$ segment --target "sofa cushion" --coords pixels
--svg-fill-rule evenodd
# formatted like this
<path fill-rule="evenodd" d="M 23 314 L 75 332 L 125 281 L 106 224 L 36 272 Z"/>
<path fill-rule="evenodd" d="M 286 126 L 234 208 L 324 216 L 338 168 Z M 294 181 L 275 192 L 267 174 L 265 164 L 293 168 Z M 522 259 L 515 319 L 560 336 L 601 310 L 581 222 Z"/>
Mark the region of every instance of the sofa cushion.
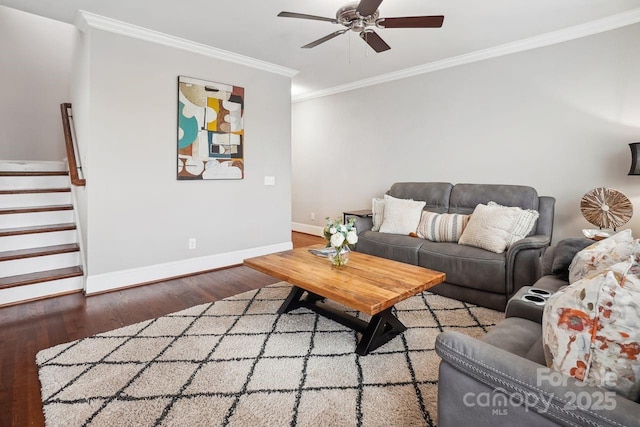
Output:
<path fill-rule="evenodd" d="M 552 267 L 553 261 L 555 254 L 555 250 L 556 246 L 551 246 L 546 249 L 542 258 L 542 274 L 543 276 L 552 274 Z"/>
<path fill-rule="evenodd" d="M 420 220 L 422 211 L 425 205 L 425 201 L 417 201 L 406 199 L 398 199 L 385 194 L 384 199 L 385 203 L 383 220 L 379 231 L 382 233 L 388 233 L 408 235 L 411 233 L 415 233 Z"/>
<path fill-rule="evenodd" d="M 568 278 L 569 274 L 569 267 L 573 259 L 578 252 L 594 243 L 592 240 L 584 238 L 568 238 L 559 242 L 555 247 L 550 270 L 552 274 Z"/>
<path fill-rule="evenodd" d="M 627 261 L 616 264 L 608 269 L 586 277 L 566 287 L 550 297 L 545 307 L 543 317 L 543 335 L 547 365 L 566 374 L 595 385 L 604 387 L 630 399 L 637 399 L 640 395 L 640 307 L 637 303 L 640 299 L 640 266 L 637 259 L 631 258 Z"/>
<path fill-rule="evenodd" d="M 418 250 L 425 240 L 413 237 L 395 234 L 391 234 L 369 231 L 364 231 L 359 234 L 356 250 L 360 252 L 414 265 L 418 265 Z"/>
<path fill-rule="evenodd" d="M 446 281 L 460 286 L 491 292 L 505 294 L 506 259 L 505 254 L 498 254 L 474 247 L 461 245 L 454 243 L 443 243 L 420 240 L 422 244 L 418 251 L 418 260 L 417 264 L 423 267 L 446 273 Z"/>
<path fill-rule="evenodd" d="M 403 199 L 411 199 L 419 201 L 426 201 L 425 210 L 440 213 L 447 213 L 449 209 L 449 202 L 451 193 L 453 186 L 451 183 L 434 182 L 403 182 L 399 183 L 394 183 L 389 190 L 387 194 L 393 197 Z"/>
<path fill-rule="evenodd" d="M 582 250 L 576 254 L 571 263 L 569 269 L 569 282 L 573 283 L 587 276 L 588 274 L 603 270 L 628 258 L 636 249 L 638 243 L 633 241 L 632 230 L 628 229 L 616 234 L 610 237 L 595 243 Z"/>
<path fill-rule="evenodd" d="M 486 335 L 482 338 L 482 341 L 504 350 L 540 364 L 544 365 L 545 361 L 541 337 L 541 324 L 529 320 L 516 317 L 510 317 L 505 319 L 490 329 Z"/>
<path fill-rule="evenodd" d="M 501 205 L 519 207 L 523 209 L 529 209 L 538 210 L 538 195 L 535 189 L 527 186 L 509 185 L 481 184 L 456 184 L 451 191 L 451 195 L 449 213 L 456 213 L 471 214 L 478 204 L 486 204 L 491 201 L 493 201 Z"/>
<path fill-rule="evenodd" d="M 552 293 L 556 292 L 563 287 L 568 285 L 567 279 L 561 276 L 557 275 L 544 275 L 539 279 L 532 285 L 533 287 L 546 290 Z"/>
<path fill-rule="evenodd" d="M 420 222 L 417 229 L 417 233 L 418 237 L 437 242 L 448 242 L 457 243 L 470 218 L 470 215 L 456 214 L 440 214 L 428 211 L 423 211 Z"/>

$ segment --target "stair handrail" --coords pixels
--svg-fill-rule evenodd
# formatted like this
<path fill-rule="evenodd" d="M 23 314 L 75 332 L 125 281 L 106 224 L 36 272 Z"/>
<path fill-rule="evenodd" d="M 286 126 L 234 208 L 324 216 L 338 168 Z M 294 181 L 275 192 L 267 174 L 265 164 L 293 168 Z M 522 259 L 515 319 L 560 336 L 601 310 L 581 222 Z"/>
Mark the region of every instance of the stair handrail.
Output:
<path fill-rule="evenodd" d="M 69 168 L 70 178 L 73 185 L 80 186 L 86 186 L 86 181 L 82 176 L 82 169 L 77 142 L 74 136 L 73 128 L 71 122 L 73 120 L 73 116 L 70 112 L 72 107 L 72 103 L 64 103 L 60 104 L 67 157 Z"/>

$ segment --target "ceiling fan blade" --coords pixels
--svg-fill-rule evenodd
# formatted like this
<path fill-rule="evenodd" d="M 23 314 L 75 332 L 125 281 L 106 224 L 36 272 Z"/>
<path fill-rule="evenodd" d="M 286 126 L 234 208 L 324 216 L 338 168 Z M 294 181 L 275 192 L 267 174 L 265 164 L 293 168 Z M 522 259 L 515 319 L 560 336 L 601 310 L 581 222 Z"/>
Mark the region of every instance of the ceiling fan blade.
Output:
<path fill-rule="evenodd" d="M 344 30 L 337 31 L 319 39 L 308 44 L 304 46 L 301 47 L 303 48 L 311 48 L 315 47 L 344 33 L 350 29 L 346 29 Z"/>
<path fill-rule="evenodd" d="M 338 23 L 338 21 L 334 18 L 328 18 L 319 16 L 303 14 L 283 11 L 284 12 L 280 12 L 277 16 L 280 17 L 297 18 L 315 20 L 324 21 L 334 23 Z"/>
<path fill-rule="evenodd" d="M 386 28 L 437 28 L 442 27 L 445 16 L 439 15 L 437 16 L 424 16 L 408 17 L 386 18 L 379 19 L 376 23 L 379 27 Z"/>
<path fill-rule="evenodd" d="M 360 33 L 360 37 L 373 49 L 378 53 L 385 51 L 390 49 L 390 47 L 377 33 L 372 30 L 365 30 Z"/>
<path fill-rule="evenodd" d="M 381 4 L 383 0 L 361 0 L 356 10 L 361 16 L 365 16 L 373 15 Z"/>

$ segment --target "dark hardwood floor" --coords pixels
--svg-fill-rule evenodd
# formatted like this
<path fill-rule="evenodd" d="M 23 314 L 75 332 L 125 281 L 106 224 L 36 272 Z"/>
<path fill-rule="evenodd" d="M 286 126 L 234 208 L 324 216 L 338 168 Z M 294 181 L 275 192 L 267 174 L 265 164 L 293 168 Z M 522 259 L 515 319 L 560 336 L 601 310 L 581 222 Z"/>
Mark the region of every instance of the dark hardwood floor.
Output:
<path fill-rule="evenodd" d="M 40 426 L 44 424 L 35 356 L 42 349 L 114 329 L 191 307 L 278 282 L 276 279 L 243 266 L 238 266 L 179 279 L 88 297 L 78 293 L 8 307 L 0 308 L 0 426 Z M 292 232 L 294 248 L 323 242 L 323 238 Z"/>

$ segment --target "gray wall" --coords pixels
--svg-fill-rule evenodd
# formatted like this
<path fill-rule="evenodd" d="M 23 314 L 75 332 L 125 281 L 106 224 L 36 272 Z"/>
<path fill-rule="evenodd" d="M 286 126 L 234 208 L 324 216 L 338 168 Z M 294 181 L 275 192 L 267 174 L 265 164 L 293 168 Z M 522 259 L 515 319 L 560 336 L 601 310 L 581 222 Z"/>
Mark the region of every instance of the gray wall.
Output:
<path fill-rule="evenodd" d="M 0 110 L 0 160 L 52 160 L 59 161 L 66 157 L 59 105 L 70 100 L 70 92 L 73 46 L 78 33 L 74 26 L 5 7 L 0 5 Z"/>
<path fill-rule="evenodd" d="M 594 187 L 612 187 L 623 191 L 640 211 L 640 177 L 626 175 L 630 164 L 629 142 L 640 141 L 640 24 L 564 43 L 483 61 L 295 104 L 292 111 L 293 223 L 323 226 L 325 216 L 339 216 L 343 210 L 370 208 L 371 197 L 382 195 L 394 181 L 431 181 L 520 184 L 534 186 L 539 194 L 557 197 L 554 239 L 579 235 L 582 228 L 593 228 L 581 216 L 579 205 L 582 195 Z M 628 224 L 640 236 L 640 212 Z M 310 221 L 310 212 L 315 212 L 316 221 Z"/>
<path fill-rule="evenodd" d="M 79 50 L 78 63 L 83 65 L 74 98 L 80 100 L 76 114 L 82 141 L 81 150 L 86 158 L 87 253 L 89 276 L 286 242 L 290 242 L 291 213 L 290 78 L 160 45 L 126 37 L 91 28 L 84 41 L 90 45 Z M 245 87 L 245 179 L 232 181 L 176 181 L 177 159 L 177 75 L 183 75 Z M 264 175 L 276 176 L 276 186 L 263 186 Z M 197 237 L 197 249 L 189 251 L 187 243 L 189 237 Z"/>

